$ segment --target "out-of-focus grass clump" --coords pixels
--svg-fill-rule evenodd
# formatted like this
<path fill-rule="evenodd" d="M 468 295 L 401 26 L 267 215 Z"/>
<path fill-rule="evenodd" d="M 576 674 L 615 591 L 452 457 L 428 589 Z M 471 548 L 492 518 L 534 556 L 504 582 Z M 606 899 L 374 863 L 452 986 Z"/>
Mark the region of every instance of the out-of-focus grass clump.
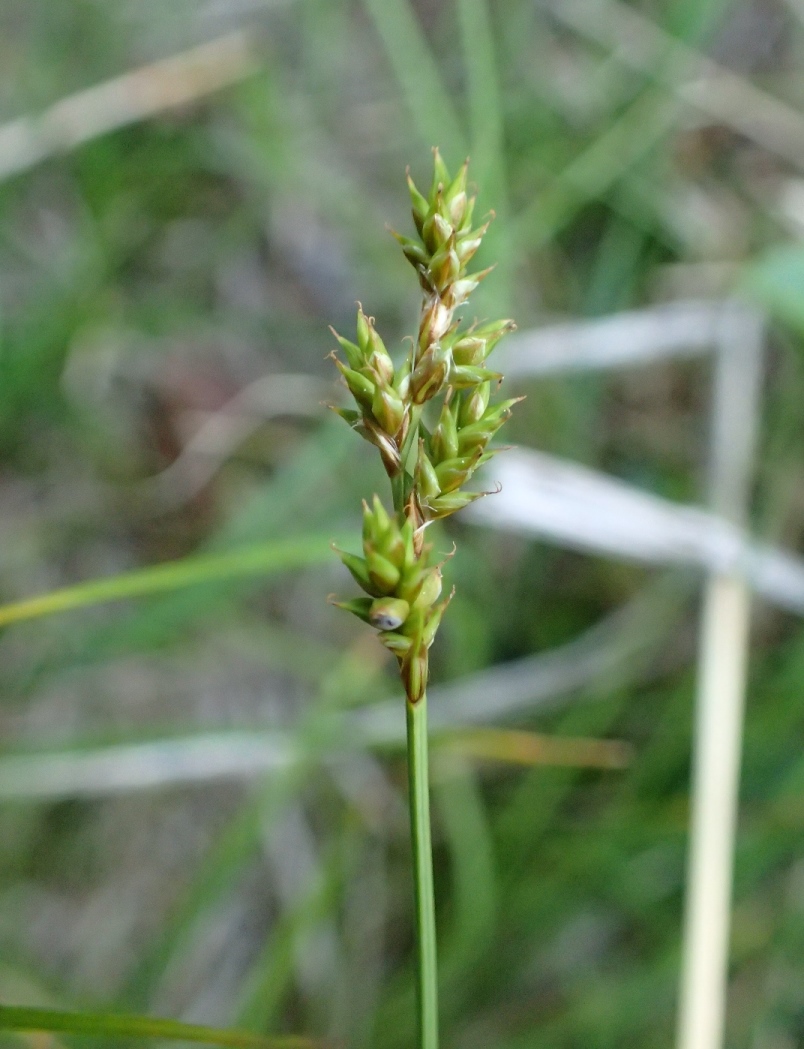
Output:
<path fill-rule="evenodd" d="M 332 1035 L 353 1046 L 394 1049 L 413 1042 L 412 956 L 403 752 L 388 709 L 362 711 L 394 692 L 394 662 L 324 599 L 345 582 L 326 545 L 357 527 L 356 507 L 384 483 L 380 464 L 320 404 L 341 396 L 329 373 L 327 323 L 347 330 L 360 292 L 392 351 L 415 321 L 418 297 L 396 243 L 375 231 L 409 226 L 399 171 L 425 179 L 434 143 L 454 169 L 470 154 L 480 214 L 497 209 L 476 264 L 502 263 L 472 299 L 479 319 L 515 315 L 522 330 L 678 299 L 748 294 L 772 320 L 753 529 L 794 551 L 802 539 L 802 170 L 804 111 L 798 69 L 804 31 L 795 3 L 588 4 L 299 0 L 287 4 L 82 2 L 8 2 L 0 15 L 0 600 L 5 603 L 187 557 L 180 574 L 132 584 L 140 596 L 7 623 L 0 634 L 0 1002 L 152 1012 L 204 1023 Z M 687 820 L 696 597 L 693 580 L 449 522 L 431 531 L 437 553 L 462 550 L 446 569 L 457 593 L 432 655 L 434 718 L 439 686 L 570 643 L 635 600 L 626 631 L 640 658 L 594 662 L 581 687 L 557 687 L 553 704 L 523 702 L 505 725 L 535 736 L 434 736 L 433 796 L 444 1043 L 469 1048 L 670 1046 L 675 1005 Z M 761 606 L 754 629 L 736 879 L 729 1042 L 736 1049 L 788 1049 L 804 1039 L 804 869 L 800 860 L 802 625 Z M 702 502 L 710 372 L 703 361 L 509 384 L 510 396 L 526 393 L 505 439 L 569 457 L 677 501 Z M 190 75 L 184 66 L 148 72 L 134 86 L 111 78 L 213 41 Z M 619 760 L 599 760 L 598 740 L 617 741 Z M 606 627 L 613 647 L 623 640 L 617 619 Z M 558 676 L 580 665 L 571 648 Z M 74 95 L 106 82 L 107 94 Z"/>

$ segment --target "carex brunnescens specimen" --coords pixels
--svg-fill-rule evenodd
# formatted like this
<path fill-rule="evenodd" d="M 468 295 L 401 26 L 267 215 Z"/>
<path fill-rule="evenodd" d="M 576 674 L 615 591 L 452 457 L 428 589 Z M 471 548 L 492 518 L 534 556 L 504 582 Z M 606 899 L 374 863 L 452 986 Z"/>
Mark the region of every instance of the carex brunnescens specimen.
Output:
<path fill-rule="evenodd" d="M 335 333 L 345 359 L 332 356 L 357 405 L 355 409 L 335 409 L 353 429 L 378 449 L 391 485 L 393 506 L 389 511 L 378 495 L 363 506 L 362 555 L 337 552 L 366 596 L 336 603 L 376 628 L 380 641 L 396 656 L 406 694 L 410 799 L 417 929 L 420 1049 L 436 1049 L 438 1039 L 435 938 L 427 758 L 426 697 L 429 652 L 450 597 L 442 598 L 442 566 L 424 537 L 428 523 L 456 512 L 485 493 L 464 489 L 474 472 L 499 450 L 488 445 L 510 414 L 514 398 L 491 404 L 489 395 L 503 377 L 487 369 L 486 360 L 500 338 L 515 327 L 510 319 L 463 326 L 457 314 L 489 270 L 467 272 L 489 223 L 472 226 L 475 197 L 467 192 L 467 161 L 453 179 L 436 148 L 432 184 L 426 197 L 407 175 L 417 239 L 394 234 L 416 272 L 423 294 L 418 332 L 402 362 L 395 364 L 372 320 L 359 307 L 355 343 Z"/>

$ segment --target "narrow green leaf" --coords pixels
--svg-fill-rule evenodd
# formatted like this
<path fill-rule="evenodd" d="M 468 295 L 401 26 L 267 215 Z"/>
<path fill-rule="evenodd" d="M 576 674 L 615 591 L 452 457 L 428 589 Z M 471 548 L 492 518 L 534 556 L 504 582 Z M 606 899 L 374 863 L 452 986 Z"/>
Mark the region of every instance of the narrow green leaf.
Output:
<path fill-rule="evenodd" d="M 581 208 L 591 201 L 604 198 L 634 167 L 657 149 L 678 121 L 680 101 L 650 87 L 644 91 L 555 177 L 553 184 L 516 217 L 515 228 L 518 245 L 532 251 L 548 242 L 569 224 Z"/>
<path fill-rule="evenodd" d="M 464 135 L 453 103 L 447 91 L 431 47 L 408 0 L 365 0 L 365 5 L 385 46 L 396 77 L 399 82 L 419 133 L 427 145 L 440 147 L 454 165 L 466 152 Z"/>
<path fill-rule="evenodd" d="M 513 276 L 516 272 L 518 245 L 514 242 L 509 216 L 507 181 L 505 167 L 505 133 L 503 117 L 503 107 L 493 29 L 488 0 L 458 0 L 456 10 L 463 52 L 468 112 L 471 132 L 470 139 L 473 177 L 484 190 L 484 199 L 493 201 L 498 221 L 491 226 L 485 246 L 488 256 L 496 260 L 500 270 L 494 290 L 481 292 L 476 301 L 482 303 L 485 295 L 493 309 L 509 314 Z"/>
<path fill-rule="evenodd" d="M 58 1011 L 38 1008 L 0 1006 L 0 1030 L 15 1031 L 47 1031 L 101 1037 L 157 1038 L 233 1047 L 237 1049 L 311 1049 L 324 1043 L 300 1036 L 265 1036 L 239 1029 L 222 1029 L 183 1023 L 179 1021 L 141 1015 Z"/>
<path fill-rule="evenodd" d="M 250 545 L 224 553 L 189 558 L 86 582 L 0 607 L 0 627 L 21 621 L 87 606 L 184 588 L 196 584 L 292 569 L 325 561 L 331 557 L 331 536 L 314 535 L 296 539 Z"/>

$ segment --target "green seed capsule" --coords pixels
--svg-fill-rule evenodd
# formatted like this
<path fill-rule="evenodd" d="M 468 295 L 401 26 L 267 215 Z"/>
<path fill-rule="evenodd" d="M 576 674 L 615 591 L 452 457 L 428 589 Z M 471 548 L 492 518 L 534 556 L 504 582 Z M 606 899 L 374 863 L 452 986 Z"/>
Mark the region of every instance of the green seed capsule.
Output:
<path fill-rule="evenodd" d="M 382 631 L 395 631 L 404 623 L 410 613 L 410 606 L 407 601 L 397 598 L 382 598 L 374 601 L 371 606 L 369 616 L 370 624 Z"/>
<path fill-rule="evenodd" d="M 371 381 L 359 372 L 348 368 L 336 359 L 335 363 L 342 375 L 347 386 L 357 402 L 364 407 L 370 408 L 373 398 L 375 386 Z"/>
<path fill-rule="evenodd" d="M 432 500 L 428 501 L 428 517 L 433 520 L 448 516 L 462 509 L 477 499 L 482 497 L 484 493 L 472 492 L 453 491 L 448 493 L 444 493 Z"/>
<path fill-rule="evenodd" d="M 418 232 L 421 234 L 424 220 L 427 215 L 429 208 L 428 200 L 419 192 L 408 171 L 407 176 L 407 182 L 411 198 L 413 218 Z"/>
<path fill-rule="evenodd" d="M 434 159 L 434 175 L 430 193 L 430 199 L 431 203 L 439 195 L 439 190 L 447 189 L 451 188 L 452 181 L 445 163 L 439 150 L 436 146 L 433 151 Z"/>
<path fill-rule="evenodd" d="M 363 530 L 362 534 L 364 545 L 374 548 L 383 543 L 388 534 L 396 529 L 396 524 L 385 508 L 376 492 L 370 504 L 363 500 Z"/>
<path fill-rule="evenodd" d="M 436 471 L 426 453 L 424 449 L 424 442 L 420 442 L 419 451 L 416 467 L 416 483 L 419 490 L 427 499 L 440 494 L 441 488 Z"/>
<path fill-rule="evenodd" d="M 430 345 L 441 341 L 448 335 L 452 321 L 452 313 L 444 304 L 438 296 L 433 295 L 427 309 L 421 320 L 419 336 L 419 348 L 422 353 L 426 352 Z M 446 340 L 443 345 L 449 346 Z"/>
<path fill-rule="evenodd" d="M 449 185 L 445 194 L 445 200 L 451 204 L 456 198 L 462 194 L 465 196 L 467 181 L 469 159 L 467 158 L 462 165 L 453 181 Z"/>
<path fill-rule="evenodd" d="M 410 378 L 410 392 L 414 404 L 420 405 L 435 396 L 443 387 L 447 380 L 450 368 L 450 351 L 435 341 L 422 356 Z"/>
<path fill-rule="evenodd" d="M 375 551 L 367 551 L 366 564 L 371 582 L 379 592 L 378 596 L 386 596 L 392 593 L 399 582 L 400 576 L 400 570 L 387 558 Z"/>
<path fill-rule="evenodd" d="M 491 372 L 483 367 L 477 367 L 469 365 L 454 365 L 450 373 L 450 385 L 457 389 L 466 389 L 487 381 L 498 381 L 503 377 L 498 373 Z"/>
<path fill-rule="evenodd" d="M 422 637 L 422 642 L 426 649 L 432 645 L 444 612 L 451 601 L 452 593 L 447 598 L 447 599 L 434 608 L 425 626 Z"/>
<path fill-rule="evenodd" d="M 442 588 L 442 578 L 440 569 L 436 566 L 431 569 L 425 577 L 418 595 L 413 604 L 413 608 L 424 610 L 430 608 L 440 595 Z"/>
<path fill-rule="evenodd" d="M 405 416 L 405 405 L 392 389 L 376 386 L 372 402 L 372 412 L 374 417 L 385 432 L 391 435 L 396 435 Z"/>
<path fill-rule="evenodd" d="M 456 280 L 460 272 L 461 266 L 460 260 L 453 247 L 454 238 L 452 236 L 442 248 L 433 255 L 428 267 L 428 271 L 433 284 L 436 288 L 443 289 Z"/>
<path fill-rule="evenodd" d="M 447 195 L 448 205 L 448 217 L 450 222 L 455 229 L 460 229 L 464 220 L 468 201 L 465 191 L 462 190 L 450 198 L 450 194 Z"/>
<path fill-rule="evenodd" d="M 362 558 L 346 552 L 335 549 L 344 564 L 360 587 L 373 596 L 380 596 L 380 593 L 373 583 L 371 579 L 366 561 Z"/>
<path fill-rule="evenodd" d="M 420 245 L 412 244 L 403 247 L 403 252 L 405 256 L 417 272 L 422 267 L 427 267 L 430 257 L 424 248 Z"/>
<path fill-rule="evenodd" d="M 486 381 L 479 384 L 462 396 L 458 418 L 458 426 L 463 428 L 481 420 L 488 406 L 490 394 L 490 383 Z"/>
<path fill-rule="evenodd" d="M 370 341 L 370 333 L 371 329 L 369 320 L 366 316 L 361 307 L 359 307 L 357 317 L 357 333 L 359 349 L 367 358 L 371 350 Z"/>
<path fill-rule="evenodd" d="M 345 354 L 349 367 L 353 369 L 358 369 L 364 365 L 365 359 L 358 346 L 338 334 L 331 326 L 330 330 L 334 335 Z"/>
<path fill-rule="evenodd" d="M 382 631 L 377 635 L 383 644 L 399 658 L 403 657 L 410 651 L 412 643 L 410 638 L 394 632 L 386 632 Z"/>
<path fill-rule="evenodd" d="M 453 358 L 456 364 L 462 366 L 481 366 L 486 356 L 486 340 L 471 334 L 460 339 L 453 345 Z"/>
<path fill-rule="evenodd" d="M 448 493 L 458 488 L 470 477 L 477 465 L 477 455 L 463 456 L 440 463 L 435 469 L 442 493 Z"/>
<path fill-rule="evenodd" d="M 439 423 L 433 434 L 431 442 L 434 462 L 439 462 L 456 457 L 459 453 L 458 432 L 454 412 L 451 405 L 444 404 Z"/>
<path fill-rule="evenodd" d="M 423 225 L 422 237 L 428 251 L 433 255 L 448 243 L 454 232 L 453 228 L 444 217 L 436 211 L 428 216 Z"/>

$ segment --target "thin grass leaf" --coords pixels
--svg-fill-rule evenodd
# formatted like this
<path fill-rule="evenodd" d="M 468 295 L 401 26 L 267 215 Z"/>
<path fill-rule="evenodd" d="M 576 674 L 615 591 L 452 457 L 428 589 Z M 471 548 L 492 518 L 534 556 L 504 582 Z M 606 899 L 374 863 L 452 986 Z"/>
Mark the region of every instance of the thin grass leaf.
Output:
<path fill-rule="evenodd" d="M 517 264 L 508 216 L 503 108 L 488 0 L 458 0 L 457 11 L 463 51 L 470 125 L 470 151 L 475 179 L 484 189 L 484 199 L 492 200 L 497 217 L 486 237 L 486 247 L 490 257 L 496 260 L 498 269 L 493 312 L 507 315 L 511 313 L 512 279 Z M 477 297 L 480 302 L 491 293 L 484 289 Z"/>
<path fill-rule="evenodd" d="M 322 1041 L 299 1036 L 266 1036 L 238 1029 L 223 1029 L 184 1023 L 174 1020 L 141 1015 L 85 1012 L 70 1012 L 28 1007 L 0 1006 L 0 1030 L 17 1031 L 55 1032 L 97 1037 L 154 1038 L 224 1046 L 234 1049 L 309 1049 L 323 1045 Z"/>
<path fill-rule="evenodd" d="M 451 775 L 434 783 L 434 796 L 450 856 L 451 886 L 450 896 L 453 903 L 452 923 L 448 938 L 441 949 L 441 980 L 449 987 L 464 981 L 486 954 L 493 939 L 500 905 L 493 833 L 487 802 L 483 795 L 477 769 L 467 762 L 451 755 Z"/>
<path fill-rule="evenodd" d="M 365 0 L 365 5 L 385 46 L 395 74 L 400 84 L 418 132 L 429 146 L 439 145 L 453 164 L 466 153 L 465 139 L 455 108 L 445 88 L 434 56 L 410 4 L 405 0 Z"/>
<path fill-rule="evenodd" d="M 552 16 L 585 38 L 610 49 L 617 61 L 642 73 L 663 86 L 677 98 L 682 108 L 692 108 L 736 131 L 759 146 L 801 168 L 804 139 L 804 123 L 797 109 L 704 55 L 636 11 L 633 7 L 610 0 L 605 4 L 583 0 L 557 4 L 550 9 Z M 681 27 L 694 39 L 697 35 L 693 26 Z"/>
<path fill-rule="evenodd" d="M 323 926 L 337 909 L 340 886 L 338 879 L 338 850 L 333 850 L 324 860 L 320 875 L 300 893 L 299 899 L 286 908 L 277 921 L 270 939 L 252 966 L 237 1015 L 239 1022 L 252 1026 L 264 1027 L 275 1022 L 298 968 L 299 951 L 309 946 L 315 931 Z"/>
<path fill-rule="evenodd" d="M 518 216 L 515 225 L 519 245 L 533 250 L 548 242 L 574 219 L 578 211 L 589 202 L 601 198 L 638 163 L 660 144 L 677 122 L 682 107 L 677 101 L 648 88 L 637 99 L 558 175 L 553 185 Z"/>
<path fill-rule="evenodd" d="M 179 589 L 197 584 L 288 570 L 325 561 L 329 559 L 331 536 L 309 536 L 304 538 L 252 545 L 222 554 L 194 557 L 86 582 L 0 607 L 0 627 L 22 621 L 88 606 Z"/>
<path fill-rule="evenodd" d="M 192 949 L 193 940 L 204 921 L 237 882 L 243 870 L 259 850 L 263 837 L 299 789 L 306 770 L 300 762 L 290 764 L 245 802 L 237 816 L 220 834 L 207 853 L 156 942 L 143 957 L 126 988 L 127 997 L 137 1003 L 146 1003 L 167 970 Z"/>

